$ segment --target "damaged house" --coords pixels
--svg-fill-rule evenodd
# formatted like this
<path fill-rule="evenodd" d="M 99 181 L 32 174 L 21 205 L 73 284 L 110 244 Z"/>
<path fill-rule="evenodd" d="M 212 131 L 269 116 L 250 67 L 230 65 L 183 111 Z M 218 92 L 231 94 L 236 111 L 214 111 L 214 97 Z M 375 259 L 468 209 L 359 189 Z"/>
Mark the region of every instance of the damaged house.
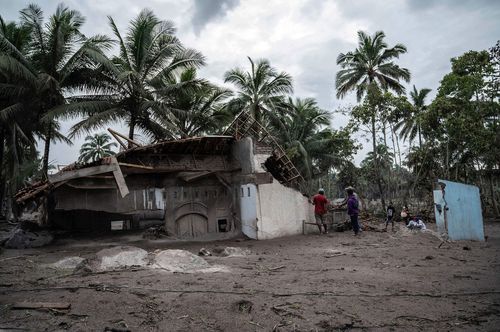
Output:
<path fill-rule="evenodd" d="M 40 210 L 39 222 L 52 224 L 66 229 L 85 230 L 138 229 L 157 224 L 164 224 L 167 233 L 180 238 L 197 238 L 218 239 L 242 233 L 253 239 L 265 239 L 302 233 L 303 222 L 313 221 L 312 209 L 307 198 L 296 189 L 303 179 L 283 150 L 263 128 L 243 112 L 235 120 L 223 136 L 208 136 L 166 141 L 144 146 L 127 139 L 134 146 L 119 153 L 115 156 L 84 165 L 73 164 L 50 176 L 49 181 L 38 183 L 19 192 L 16 196 L 16 202 L 27 210 Z M 123 147 L 127 147 L 115 133 L 111 131 Z"/>

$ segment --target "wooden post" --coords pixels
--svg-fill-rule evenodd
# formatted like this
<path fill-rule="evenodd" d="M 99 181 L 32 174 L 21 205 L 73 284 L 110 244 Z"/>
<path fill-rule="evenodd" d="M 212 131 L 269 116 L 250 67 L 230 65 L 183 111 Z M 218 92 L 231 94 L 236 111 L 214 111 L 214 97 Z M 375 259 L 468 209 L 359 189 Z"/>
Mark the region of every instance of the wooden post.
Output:
<path fill-rule="evenodd" d="M 114 166 L 113 175 L 114 177 L 119 190 L 122 198 L 129 194 L 129 190 L 127 186 L 124 178 L 119 164 L 116 158 L 114 156 L 110 158 L 112 163 L 110 164 Z"/>

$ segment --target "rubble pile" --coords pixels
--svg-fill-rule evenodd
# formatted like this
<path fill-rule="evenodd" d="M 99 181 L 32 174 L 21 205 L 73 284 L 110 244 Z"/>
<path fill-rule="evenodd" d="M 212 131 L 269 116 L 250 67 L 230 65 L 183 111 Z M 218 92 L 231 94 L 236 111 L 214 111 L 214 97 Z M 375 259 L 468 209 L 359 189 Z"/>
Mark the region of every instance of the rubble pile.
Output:
<path fill-rule="evenodd" d="M 37 231 L 33 231 L 25 230 L 19 227 L 13 230 L 5 240 L 4 246 L 7 248 L 16 249 L 22 249 L 40 247 L 50 244 L 54 240 L 54 236 L 50 232 L 45 230 Z"/>
<path fill-rule="evenodd" d="M 98 270 L 105 270 L 120 269 L 125 267 L 140 266 L 145 266 L 149 264 L 148 257 L 148 252 L 140 248 L 135 247 L 131 246 L 117 246 L 99 251 L 96 255 L 96 258 L 92 265 Z"/>
<path fill-rule="evenodd" d="M 85 258 L 77 256 L 72 256 L 74 257 L 67 257 L 56 262 L 48 265 L 48 267 L 49 267 L 60 270 L 75 270 L 84 260 L 85 262 Z"/>
<path fill-rule="evenodd" d="M 164 225 L 160 225 L 162 226 L 155 226 L 147 228 L 141 236 L 145 239 L 150 239 L 154 240 L 169 236 L 166 230 Z"/>
<path fill-rule="evenodd" d="M 163 250 L 156 253 L 154 267 L 166 270 L 172 272 L 193 272 L 205 269 L 210 268 L 210 264 L 202 258 L 189 252 L 185 250 Z"/>

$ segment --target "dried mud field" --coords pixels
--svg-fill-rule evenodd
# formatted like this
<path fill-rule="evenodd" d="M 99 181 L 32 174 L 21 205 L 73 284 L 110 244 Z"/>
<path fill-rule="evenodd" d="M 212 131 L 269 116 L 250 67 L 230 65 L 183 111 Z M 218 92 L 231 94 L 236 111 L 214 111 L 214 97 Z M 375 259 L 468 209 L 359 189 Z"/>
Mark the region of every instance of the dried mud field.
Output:
<path fill-rule="evenodd" d="M 161 240 L 143 240 L 139 234 L 93 238 L 60 239 L 48 247 L 20 250 L 4 250 L 0 256 L 0 331 L 310 331 L 498 331 L 500 326 L 500 223 L 485 223 L 486 242 L 462 242 L 442 243 L 433 233 L 414 233 L 398 227 L 396 232 L 363 232 L 362 236 L 354 237 L 350 232 L 297 236 L 264 241 L 230 240 L 211 242 L 177 242 Z M 112 261 L 106 261 L 106 269 L 86 267 L 72 270 L 75 256 L 95 261 L 101 252 L 120 252 L 115 246 L 136 247 L 143 256 L 134 256 L 132 261 L 146 262 L 113 267 Z M 66 304 L 70 308 L 15 309 L 15 303 L 44 302 Z M 237 248 L 236 254 L 207 256 L 199 260 L 184 251 L 196 254 L 203 247 L 212 252 L 222 252 L 225 247 Z M 168 264 L 170 259 L 188 259 L 174 271 L 166 264 L 153 267 L 152 259 L 160 257 Z M 160 255 L 165 250 L 176 255 Z"/>

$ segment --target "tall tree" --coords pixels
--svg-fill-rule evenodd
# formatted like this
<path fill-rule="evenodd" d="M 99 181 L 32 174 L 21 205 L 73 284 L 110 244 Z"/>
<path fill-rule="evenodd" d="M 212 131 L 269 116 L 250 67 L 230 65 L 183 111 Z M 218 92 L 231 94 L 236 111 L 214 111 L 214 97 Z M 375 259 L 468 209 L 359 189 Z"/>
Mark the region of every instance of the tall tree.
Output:
<path fill-rule="evenodd" d="M 22 114 L 24 110 L 18 107 L 11 107 L 19 99 L 20 91 L 12 81 L 7 72 L 0 70 L 0 87 L 3 91 L 0 95 L 0 216 L 4 213 L 2 202 L 8 185 L 12 185 L 11 192 L 17 189 L 16 180 L 12 184 L 12 179 L 17 178 L 16 172 L 18 172 L 20 163 L 23 156 L 19 156 L 20 152 L 27 152 L 26 146 L 34 145 L 35 142 L 34 137 L 26 137 L 21 126 L 27 124 L 25 114 Z M 29 41 L 30 33 L 28 28 L 15 22 L 6 22 L 0 15 L 0 62 L 10 49 L 15 49 L 22 54 L 25 54 Z M 20 142 L 19 137 L 27 139 Z M 23 148 L 18 148 L 24 143 Z"/>
<path fill-rule="evenodd" d="M 257 121 L 262 122 L 265 115 L 275 111 L 285 95 L 293 92 L 292 77 L 288 74 L 284 72 L 279 72 L 271 66 L 268 60 L 262 59 L 255 62 L 249 57 L 248 58 L 251 66 L 250 71 L 245 71 L 240 68 L 234 68 L 225 73 L 224 78 L 226 83 L 231 83 L 235 85 L 237 89 L 237 97 L 232 101 L 231 106 L 235 107 L 238 112 L 244 109 L 249 110 L 252 115 Z"/>
<path fill-rule="evenodd" d="M 423 113 L 426 111 L 427 107 L 425 100 L 427 96 L 431 91 L 431 89 L 425 89 L 417 90 L 414 84 L 413 91 L 410 92 L 410 96 L 412 103 L 411 108 L 404 109 L 403 119 L 395 125 L 396 130 L 400 130 L 400 134 L 403 139 L 408 139 L 412 142 L 418 134 L 419 146 L 422 146 L 422 134 L 421 125 Z"/>
<path fill-rule="evenodd" d="M 362 31 L 358 31 L 358 46 L 354 51 L 339 54 L 337 58 L 337 63 L 342 69 L 336 73 L 336 80 L 337 98 L 343 98 L 349 91 L 355 91 L 359 102 L 363 96 L 367 95 L 371 111 L 372 139 L 374 158 L 376 162 L 377 147 L 376 136 L 376 109 L 378 102 L 377 95 L 380 95 L 379 90 L 392 90 L 399 94 L 405 91 L 404 87 L 399 80 L 410 81 L 410 73 L 408 69 L 399 67 L 393 60 L 408 51 L 403 44 L 397 44 L 390 48 L 384 40 L 385 36 L 384 32 L 380 31 L 371 36 Z M 380 174 L 377 174 L 377 182 L 384 210 L 385 206 L 384 194 Z"/>
<path fill-rule="evenodd" d="M 351 157 L 357 147 L 346 131 L 335 131 L 329 128 L 330 122 L 330 112 L 320 109 L 314 99 L 310 98 L 300 99 L 301 98 L 293 99 L 289 97 L 286 103 L 282 104 L 278 111 L 270 114 L 270 126 L 273 134 L 284 148 L 291 159 L 308 180 L 325 173 L 331 168 L 339 165 Z"/>
<path fill-rule="evenodd" d="M 437 176 L 464 182 L 473 182 L 479 169 L 481 181 L 486 178 L 490 183 L 489 189 L 485 188 L 485 192 L 489 191 L 493 210 L 499 216 L 498 202 L 496 198 L 496 190 L 492 182 L 491 175 L 500 168 L 500 101 L 498 91 L 492 88 L 499 80 L 500 66 L 496 64 L 494 54 L 487 51 L 470 51 L 451 60 L 452 66 L 451 72 L 444 76 L 439 87 L 437 96 L 429 106 L 428 111 L 424 113 L 422 124 L 423 132 L 428 135 L 440 153 L 432 155 L 426 158 L 440 159 L 439 164 L 443 166 L 436 170 Z"/>
<path fill-rule="evenodd" d="M 230 90 L 218 87 L 205 80 L 197 79 L 197 74 L 195 68 L 189 68 L 181 73 L 178 77 L 168 82 L 169 85 L 181 87 L 164 93 L 158 93 L 158 99 L 172 111 L 159 114 L 158 122 L 166 128 L 170 128 L 169 130 L 174 138 L 184 138 L 199 135 L 219 132 L 224 123 L 228 121 L 229 117 L 225 109 L 227 99 L 232 94 Z"/>
<path fill-rule="evenodd" d="M 105 133 L 90 135 L 85 138 L 85 142 L 80 149 L 78 161 L 86 163 L 91 162 L 110 156 L 114 155 L 115 153 L 112 149 L 113 147 L 117 147 L 117 143 L 111 142 L 111 137 Z"/>
<path fill-rule="evenodd" d="M 8 79 L 11 86 L 7 93 L 11 99 L 11 104 L 2 111 L 7 112 L 19 111 L 24 108 L 31 117 L 24 120 L 36 127 L 34 131 L 44 140 L 43 170 L 46 175 L 48 169 L 50 148 L 51 141 L 60 140 L 70 143 L 58 130 L 59 125 L 56 118 L 44 117 L 54 109 L 66 103 L 65 94 L 76 91 L 87 85 L 89 81 L 89 62 L 103 57 L 101 47 L 105 48 L 110 46 L 109 38 L 102 36 L 96 36 L 88 39 L 79 31 L 85 19 L 78 11 L 71 10 L 60 3 L 55 12 L 45 24 L 42 9 L 33 3 L 21 11 L 21 25 L 29 31 L 29 42 L 24 53 L 1 35 L 2 54 L 0 60 L 0 69 Z"/>
<path fill-rule="evenodd" d="M 97 85 L 92 94 L 71 98 L 75 103 L 68 108 L 58 111 L 69 112 L 74 116 L 81 116 L 85 118 L 73 126 L 71 131 L 71 135 L 92 131 L 117 120 L 124 120 L 129 128 L 128 138 L 133 139 L 137 128 L 141 129 L 144 134 L 154 139 L 160 139 L 172 136 L 168 129 L 158 123 L 158 117 L 165 117 L 165 113 L 170 111 L 168 103 L 164 103 L 156 96 L 172 93 L 177 89 L 186 87 L 190 82 L 186 82 L 181 86 L 170 83 L 175 80 L 175 75 L 187 68 L 195 68 L 204 64 L 204 59 L 201 53 L 183 46 L 179 39 L 174 35 L 175 29 L 172 22 L 161 20 L 150 10 L 145 9 L 140 12 L 137 17 L 130 22 L 127 35 L 123 36 L 116 25 L 112 17 L 108 17 L 110 25 L 118 42 L 119 50 L 119 55 L 108 61 L 103 60 L 93 73 L 97 81 Z"/>

